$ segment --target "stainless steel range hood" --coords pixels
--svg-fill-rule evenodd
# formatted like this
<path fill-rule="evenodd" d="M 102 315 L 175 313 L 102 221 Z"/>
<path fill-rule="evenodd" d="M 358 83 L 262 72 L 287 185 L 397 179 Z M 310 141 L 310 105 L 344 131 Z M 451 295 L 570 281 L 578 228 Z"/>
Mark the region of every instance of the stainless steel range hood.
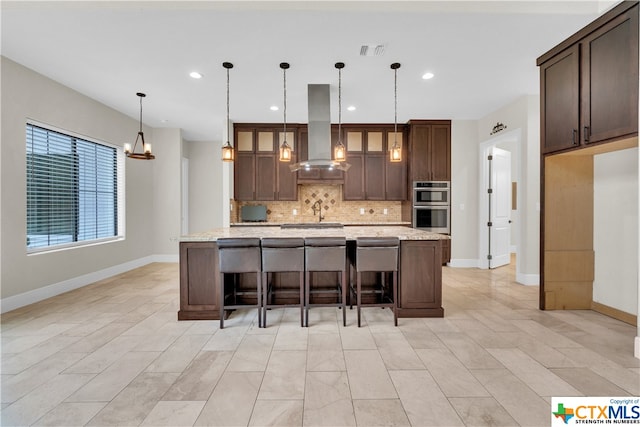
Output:
<path fill-rule="evenodd" d="M 332 161 L 331 138 L 330 105 L 330 85 L 326 84 L 308 84 L 308 160 L 290 165 L 291 171 L 317 169 L 336 169 L 346 171 L 351 167 L 348 163 Z"/>

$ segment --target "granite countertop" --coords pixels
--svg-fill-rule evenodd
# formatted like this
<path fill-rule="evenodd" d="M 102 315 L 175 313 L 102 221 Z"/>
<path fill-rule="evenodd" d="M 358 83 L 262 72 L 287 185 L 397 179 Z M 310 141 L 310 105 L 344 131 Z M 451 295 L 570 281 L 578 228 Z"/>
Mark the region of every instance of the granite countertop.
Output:
<path fill-rule="evenodd" d="M 304 228 L 281 229 L 280 227 L 250 226 L 217 228 L 204 232 L 196 233 L 179 237 L 181 242 L 215 241 L 220 238 L 258 237 L 262 238 L 277 237 L 344 237 L 348 240 L 354 240 L 358 237 L 397 237 L 401 240 L 447 240 L 449 236 L 402 226 L 368 226 L 346 226 L 342 228 L 324 228 L 320 229 Z"/>
<path fill-rule="evenodd" d="M 405 226 L 410 227 L 412 222 L 396 221 L 383 222 L 381 221 L 353 221 L 351 222 L 341 222 L 342 225 L 347 226 Z M 307 223 L 304 221 L 290 221 L 288 222 L 239 222 L 230 224 L 231 227 L 268 227 L 279 226 L 284 224 Z M 333 222 L 331 221 L 325 221 L 328 222 Z"/>

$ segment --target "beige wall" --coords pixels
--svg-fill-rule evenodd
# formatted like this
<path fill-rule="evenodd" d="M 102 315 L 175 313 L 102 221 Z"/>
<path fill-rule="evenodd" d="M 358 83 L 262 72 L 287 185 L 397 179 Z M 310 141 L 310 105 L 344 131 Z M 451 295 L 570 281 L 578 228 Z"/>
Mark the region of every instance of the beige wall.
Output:
<path fill-rule="evenodd" d="M 593 301 L 634 315 L 638 314 L 637 298 L 638 290 L 636 261 L 638 257 L 638 148 L 633 148 L 594 156 L 594 225 L 593 240 L 595 255 L 595 273 L 593 287 Z"/>
<path fill-rule="evenodd" d="M 190 142 L 185 143 L 186 150 L 184 155 L 189 158 L 189 232 L 200 232 L 223 226 L 222 203 L 224 199 L 223 193 L 222 172 L 220 156 L 220 144 L 212 142 Z"/>
<path fill-rule="evenodd" d="M 477 189 L 479 176 L 478 165 L 478 159 L 479 155 L 477 133 L 477 121 L 454 121 L 452 122 L 451 149 L 451 223 L 452 227 L 451 236 L 452 266 L 466 267 L 477 266 L 478 258 L 478 198 Z"/>
<path fill-rule="evenodd" d="M 125 159 L 125 205 L 125 240 L 38 254 L 27 256 L 26 249 L 25 123 L 29 119 L 118 146 L 134 141 L 138 127 L 138 119 L 126 116 L 2 56 L 1 95 L 1 119 L 2 123 L 0 153 L 2 175 L 0 228 L 2 249 L 0 257 L 1 295 L 4 304 L 9 305 L 5 299 L 30 294 L 37 298 L 82 285 L 82 277 L 89 279 L 101 271 L 112 272 L 151 260 L 154 254 L 169 255 L 177 259 L 177 244 L 168 238 L 178 235 L 180 224 L 180 139 L 178 130 L 155 130 L 145 127 L 144 131 L 158 157 L 156 161 L 141 161 Z M 131 95 L 132 103 L 136 102 L 135 89 Z"/>

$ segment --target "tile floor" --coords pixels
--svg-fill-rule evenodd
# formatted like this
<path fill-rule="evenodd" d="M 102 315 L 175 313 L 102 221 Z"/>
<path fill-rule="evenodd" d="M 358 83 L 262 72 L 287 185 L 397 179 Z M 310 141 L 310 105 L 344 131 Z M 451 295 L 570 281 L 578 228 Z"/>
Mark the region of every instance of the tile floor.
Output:
<path fill-rule="evenodd" d="M 342 327 L 336 308 L 311 309 L 310 328 L 300 328 L 297 309 L 270 310 L 267 329 L 257 329 L 255 310 L 236 312 L 220 331 L 216 321 L 177 321 L 178 299 L 178 266 L 174 264 L 153 264 L 5 314 L 1 318 L 1 425 L 78 426 L 190 426 L 194 425 L 229 426 L 545 426 L 550 424 L 550 400 L 552 396 L 640 396 L 640 360 L 633 357 L 634 327 L 591 311 L 538 311 L 538 288 L 515 285 L 512 265 L 491 271 L 443 268 L 443 300 L 445 319 L 400 319 L 398 328 L 393 327 L 390 310 L 365 309 L 365 327 L 355 327 L 355 310 L 348 312 L 348 327 Z"/>

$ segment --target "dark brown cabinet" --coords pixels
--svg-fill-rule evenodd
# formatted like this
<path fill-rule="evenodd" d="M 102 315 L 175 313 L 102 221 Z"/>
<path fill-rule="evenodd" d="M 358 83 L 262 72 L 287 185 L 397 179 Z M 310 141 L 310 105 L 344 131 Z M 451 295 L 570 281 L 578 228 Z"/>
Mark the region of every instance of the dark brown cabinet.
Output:
<path fill-rule="evenodd" d="M 442 305 L 442 296 L 441 287 L 442 271 L 441 266 L 442 262 L 441 241 L 402 241 L 400 247 L 400 283 L 398 293 L 398 303 L 399 317 L 441 317 L 445 314 Z"/>
<path fill-rule="evenodd" d="M 218 293 L 219 285 L 218 249 L 215 242 L 180 242 L 180 309 L 178 313 L 178 320 L 188 320 L 219 319 Z"/>
<path fill-rule="evenodd" d="M 544 105 L 541 121 L 544 145 L 543 151 L 548 152 L 570 148 L 579 144 L 579 50 L 577 45 L 560 54 L 556 57 L 541 66 L 541 105 Z"/>
<path fill-rule="evenodd" d="M 623 1 L 615 7 L 537 59 L 541 75 L 541 140 L 540 285 L 539 309 L 595 309 L 593 298 L 593 286 L 597 253 L 594 249 L 594 155 L 637 146 L 638 122 L 638 1 Z"/>
<path fill-rule="evenodd" d="M 293 149 L 292 162 L 279 162 L 279 147 L 284 139 L 284 134 L 281 129 L 255 125 L 235 125 L 235 141 L 236 159 L 234 167 L 234 199 L 239 201 L 297 200 L 297 175 L 291 172 L 289 166 L 297 158 L 295 130 L 287 131 L 287 142 Z"/>
<path fill-rule="evenodd" d="M 398 298 L 398 314 L 399 318 L 414 317 L 443 317 L 442 294 L 441 240 L 428 241 L 424 240 L 413 241 L 404 240 L 400 241 L 400 256 Z M 220 281 L 218 250 L 216 241 L 206 241 L 188 242 L 180 242 L 180 309 L 178 313 L 178 320 L 192 320 L 219 319 L 219 303 Z M 298 274 L 279 273 L 274 281 L 276 287 L 298 289 Z M 312 283 L 335 283 L 335 273 L 316 272 L 311 278 Z M 244 275 L 240 274 L 238 278 L 241 288 L 255 289 L 255 274 Z M 347 238 L 348 253 L 353 253 L 355 249 L 355 239 Z M 314 293 L 312 300 L 321 301 Z M 365 279 L 376 280 L 374 276 Z"/>
<path fill-rule="evenodd" d="M 406 178 L 407 174 L 406 151 L 401 162 L 389 162 L 388 148 L 393 142 L 393 126 L 359 125 L 361 126 L 345 126 L 343 139 L 347 149 L 347 162 L 352 166 L 345 175 L 343 194 L 344 200 L 406 200 L 407 196 Z M 398 143 L 403 145 L 403 132 L 399 129 L 398 136 Z"/>
<path fill-rule="evenodd" d="M 450 121 L 413 120 L 409 122 L 409 161 L 410 181 L 451 181 L 451 126 Z"/>
<path fill-rule="evenodd" d="M 539 58 L 541 89 L 541 153 L 550 153 L 623 138 L 638 133 L 638 4 L 630 8 L 633 2 L 625 2 L 605 17 L 596 21 L 591 25 Z"/>

